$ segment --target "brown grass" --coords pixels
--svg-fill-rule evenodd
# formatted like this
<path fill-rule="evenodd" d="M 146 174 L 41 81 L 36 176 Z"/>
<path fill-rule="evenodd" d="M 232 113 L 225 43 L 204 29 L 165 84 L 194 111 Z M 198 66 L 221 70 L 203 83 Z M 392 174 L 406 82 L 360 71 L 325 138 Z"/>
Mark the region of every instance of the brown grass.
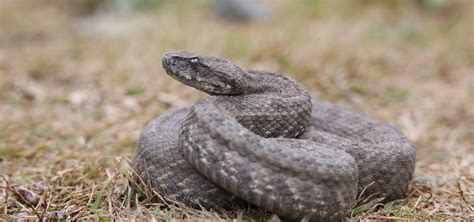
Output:
<path fill-rule="evenodd" d="M 0 172 L 3 177 L 0 192 L 0 218 L 8 220 L 40 217 L 101 220 L 142 218 L 169 220 L 182 218 L 256 220 L 271 219 L 272 215 L 257 209 L 241 209 L 232 212 L 197 210 L 167 201 L 157 204 L 152 201 L 153 193 L 128 182 L 134 176 L 127 163 L 133 157 L 137 137 L 147 122 L 166 111 L 192 102 L 204 95 L 169 78 L 161 68 L 160 59 L 164 51 L 185 49 L 203 54 L 225 57 L 244 67 L 268 69 L 288 74 L 302 82 L 315 97 L 326 99 L 381 119 L 400 128 L 416 145 L 417 153 L 416 178 L 421 183 L 414 183 L 406 198 L 385 204 L 361 202 L 348 217 L 356 219 L 474 219 L 474 40 L 474 4 L 470 1 L 417 1 L 432 2 L 428 6 L 409 1 L 313 1 L 309 0 L 273 1 L 274 17 L 268 21 L 251 24 L 231 24 L 216 20 L 207 1 L 162 1 L 151 10 L 121 15 L 84 15 L 86 0 L 73 4 L 66 4 L 56 0 L 4 0 L 0 5 Z M 36 206 L 18 197 L 14 191 L 30 191 L 40 201 Z"/>

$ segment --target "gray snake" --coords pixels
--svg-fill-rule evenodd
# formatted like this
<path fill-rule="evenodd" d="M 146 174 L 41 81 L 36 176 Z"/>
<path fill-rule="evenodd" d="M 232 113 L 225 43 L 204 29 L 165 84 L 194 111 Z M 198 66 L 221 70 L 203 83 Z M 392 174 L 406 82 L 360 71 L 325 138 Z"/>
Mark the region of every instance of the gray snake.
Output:
<path fill-rule="evenodd" d="M 229 207 L 243 200 L 275 213 L 284 219 L 295 220 L 305 218 L 315 221 L 332 221 L 342 219 L 354 205 L 358 195 L 369 197 L 385 197 L 384 202 L 400 198 L 406 193 L 413 174 L 415 163 L 415 152 L 411 143 L 400 131 L 381 122 L 324 101 L 313 100 L 300 84 L 290 78 L 269 72 L 244 70 L 232 63 L 223 59 L 198 55 L 183 51 L 164 54 L 162 62 L 164 68 L 169 75 L 181 82 L 211 95 L 192 105 L 166 114 L 150 122 L 140 136 L 133 165 L 141 178 L 162 195 L 195 207 Z"/>

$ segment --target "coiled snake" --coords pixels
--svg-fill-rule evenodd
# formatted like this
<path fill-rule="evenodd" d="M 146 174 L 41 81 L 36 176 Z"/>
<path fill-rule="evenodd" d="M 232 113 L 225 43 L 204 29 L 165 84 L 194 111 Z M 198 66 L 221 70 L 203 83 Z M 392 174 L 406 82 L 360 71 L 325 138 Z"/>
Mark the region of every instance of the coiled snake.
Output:
<path fill-rule="evenodd" d="M 139 139 L 134 165 L 141 178 L 166 197 L 197 207 L 223 207 L 230 206 L 242 199 L 275 213 L 285 219 L 297 220 L 304 218 L 317 221 L 341 220 L 355 203 L 357 196 L 363 191 L 362 196 L 384 196 L 386 201 L 403 197 L 413 176 L 415 161 L 415 151 L 408 139 L 397 130 L 376 120 L 323 101 L 312 100 L 306 90 L 294 80 L 274 73 L 259 71 L 246 71 L 224 59 L 202 56 L 183 51 L 164 54 L 162 62 L 164 68 L 169 75 L 181 82 L 211 95 L 192 105 L 161 116 L 148 124 Z"/>

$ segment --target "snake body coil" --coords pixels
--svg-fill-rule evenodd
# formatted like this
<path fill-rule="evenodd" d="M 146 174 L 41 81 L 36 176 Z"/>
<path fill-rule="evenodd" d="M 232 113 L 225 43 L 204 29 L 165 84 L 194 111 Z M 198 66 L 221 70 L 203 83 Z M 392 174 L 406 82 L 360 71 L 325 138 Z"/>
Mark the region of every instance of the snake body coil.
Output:
<path fill-rule="evenodd" d="M 207 98 L 192 105 L 157 118 L 147 126 L 140 137 L 134 164 L 140 176 L 156 190 L 167 197 L 193 206 L 216 207 L 230 206 L 242 199 L 275 213 L 283 218 L 295 220 L 305 218 L 317 221 L 341 220 L 355 203 L 357 195 L 363 191 L 362 196 L 384 196 L 386 201 L 399 198 L 406 193 L 414 172 L 415 154 L 412 145 L 399 131 L 378 121 L 336 106 L 327 102 L 313 100 L 302 86 L 289 78 L 273 73 L 257 71 L 245 71 L 223 59 L 200 56 L 185 51 L 163 55 L 163 66 L 169 75 L 183 83 L 210 94 Z"/>

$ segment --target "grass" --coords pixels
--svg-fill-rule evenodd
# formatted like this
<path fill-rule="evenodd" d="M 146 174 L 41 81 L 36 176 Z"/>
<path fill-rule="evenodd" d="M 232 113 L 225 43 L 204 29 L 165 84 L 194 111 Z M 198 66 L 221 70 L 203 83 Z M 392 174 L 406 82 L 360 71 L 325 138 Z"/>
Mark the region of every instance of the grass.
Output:
<path fill-rule="evenodd" d="M 168 200 L 156 202 L 157 196 L 141 183 L 131 183 L 135 177 L 129 166 L 129 161 L 134 155 L 136 141 L 145 124 L 159 115 L 192 102 L 205 95 L 172 80 L 161 68 L 161 55 L 166 51 L 185 49 L 203 54 L 225 57 L 244 67 L 263 68 L 287 74 L 302 82 L 315 97 L 328 100 L 376 117 L 400 128 L 415 144 L 417 151 L 416 177 L 406 198 L 384 204 L 361 200 L 346 219 L 391 219 L 468 220 L 474 218 L 474 107 L 472 98 L 474 94 L 474 27 L 474 4 L 469 1 L 411 1 L 312 1 L 308 0 L 286 1 L 272 1 L 274 17 L 267 21 L 251 24 L 231 24 L 216 20 L 208 1 L 160 1 L 151 9 L 119 15 L 100 14 L 103 9 L 86 0 L 71 5 L 55 0 L 5 0 L 0 6 L 0 170 L 2 176 L 0 194 L 0 218 L 7 220 L 33 218 L 84 219 L 109 221 L 119 219 L 159 219 L 264 220 L 277 218 L 267 212 L 252 208 L 232 211 L 191 209 Z M 91 9 L 98 14 L 86 13 Z"/>

